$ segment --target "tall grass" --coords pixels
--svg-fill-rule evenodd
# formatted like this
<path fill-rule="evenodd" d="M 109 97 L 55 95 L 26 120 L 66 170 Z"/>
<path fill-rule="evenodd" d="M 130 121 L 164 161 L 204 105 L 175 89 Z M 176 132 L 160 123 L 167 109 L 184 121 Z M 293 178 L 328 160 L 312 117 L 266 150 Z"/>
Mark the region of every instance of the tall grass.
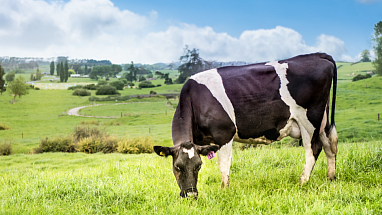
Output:
<path fill-rule="evenodd" d="M 337 160 L 337 182 L 331 182 L 326 180 L 326 159 L 323 152 L 319 158 L 308 184 L 302 186 L 297 183 L 304 165 L 304 150 L 300 147 L 261 147 L 244 150 L 234 150 L 230 178 L 230 187 L 224 190 L 220 188 L 221 175 L 218 169 L 217 159 L 208 160 L 204 156 L 198 184 L 199 196 L 198 200 L 180 200 L 179 190 L 171 169 L 172 161 L 171 157 L 165 158 L 152 154 L 132 155 L 117 154 L 49 153 L 37 155 L 14 155 L 0 158 L 0 185 L 0 212 L 7 214 L 114 214 L 118 213 L 123 214 L 382 214 L 382 194 L 381 141 L 371 142 L 345 143 L 340 144 Z"/>

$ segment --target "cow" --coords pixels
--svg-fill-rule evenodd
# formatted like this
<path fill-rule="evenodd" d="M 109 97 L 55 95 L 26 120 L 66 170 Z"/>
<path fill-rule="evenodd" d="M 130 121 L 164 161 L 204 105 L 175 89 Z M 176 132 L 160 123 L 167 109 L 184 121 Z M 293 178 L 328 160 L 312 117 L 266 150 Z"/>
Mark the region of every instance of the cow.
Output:
<path fill-rule="evenodd" d="M 180 190 L 180 197 L 198 197 L 197 185 L 198 173 L 202 164 L 201 157 L 217 152 L 219 169 L 222 175 L 221 187 L 228 187 L 232 153 L 232 142 L 236 141 L 251 144 L 268 144 L 288 136 L 295 138 L 302 138 L 305 154 L 305 165 L 300 180 L 301 185 L 306 183 L 309 179 L 316 161 L 323 148 L 327 158 L 327 176 L 329 180 L 335 180 L 337 146 L 338 140 L 334 118 L 337 80 L 337 70 L 335 62 L 331 56 L 324 53 L 312 53 L 314 54 L 301 55 L 285 60 L 240 66 L 230 66 L 204 71 L 191 76 L 182 89 L 172 123 L 172 133 L 173 147 L 154 146 L 154 151 L 160 156 L 173 156 L 172 169 Z M 329 125 L 329 112 L 330 92 L 333 81 L 331 109 L 331 122 Z"/>

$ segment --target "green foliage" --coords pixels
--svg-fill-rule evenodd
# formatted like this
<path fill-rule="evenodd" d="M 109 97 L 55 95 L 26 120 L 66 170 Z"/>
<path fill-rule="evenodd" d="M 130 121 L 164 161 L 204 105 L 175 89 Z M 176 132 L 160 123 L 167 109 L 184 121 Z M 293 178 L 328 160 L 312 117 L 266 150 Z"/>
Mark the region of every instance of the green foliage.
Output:
<path fill-rule="evenodd" d="M 355 76 L 354 76 L 352 80 L 353 82 L 356 81 L 369 78 L 373 77 L 369 74 L 361 75 L 363 74 L 359 74 Z"/>
<path fill-rule="evenodd" d="M 97 88 L 98 87 L 94 84 L 90 84 L 83 86 L 84 89 L 91 90 L 96 90 Z"/>
<path fill-rule="evenodd" d="M 3 140 L 0 144 L 0 156 L 4 156 L 11 155 L 12 153 L 12 144 L 10 140 Z"/>
<path fill-rule="evenodd" d="M 55 67 L 54 62 L 53 60 L 50 64 L 50 75 L 54 75 L 54 71 Z"/>
<path fill-rule="evenodd" d="M 154 94 L 153 95 L 157 94 L 156 91 L 150 91 L 150 94 Z"/>
<path fill-rule="evenodd" d="M 71 74 L 76 74 L 76 72 L 74 70 L 70 69 L 68 71 L 69 78 Z"/>
<path fill-rule="evenodd" d="M 58 65 L 60 65 L 60 72 L 59 77 L 60 75 L 59 79 L 60 77 L 60 82 L 64 82 L 65 80 L 65 72 L 63 62 L 62 62 Z"/>
<path fill-rule="evenodd" d="M 120 94 L 115 87 L 108 85 L 102 85 L 98 87 L 96 93 L 94 94 L 99 95 L 113 95 Z"/>
<path fill-rule="evenodd" d="M 24 69 L 20 69 L 18 68 L 14 70 L 13 70 L 15 74 L 25 74 L 25 70 Z"/>
<path fill-rule="evenodd" d="M 90 96 L 91 94 L 91 92 L 90 92 L 85 89 L 75 89 L 72 95 L 79 96 Z"/>
<path fill-rule="evenodd" d="M 0 63 L 0 94 L 2 95 L 3 92 L 6 91 L 4 84 L 5 86 L 5 79 L 4 81 L 3 77 L 5 73 L 3 68 L 2 67 L 1 60 Z"/>
<path fill-rule="evenodd" d="M 42 74 L 39 68 L 37 68 L 36 71 L 36 78 L 33 80 L 41 80 L 42 76 Z"/>
<path fill-rule="evenodd" d="M 4 124 L 0 122 L 0 130 L 7 130 L 10 128 Z"/>
<path fill-rule="evenodd" d="M 128 101 L 130 98 L 130 96 L 119 96 L 121 95 L 115 96 L 110 95 L 106 97 L 99 97 L 93 96 L 89 97 L 89 101 L 94 102 L 94 101 L 98 102 L 103 101 L 116 101 L 114 100 L 121 101 Z"/>
<path fill-rule="evenodd" d="M 370 57 L 370 51 L 368 50 L 363 50 L 361 54 L 361 60 L 359 61 L 364 62 L 371 62 Z"/>
<path fill-rule="evenodd" d="M 102 79 L 97 81 L 99 82 L 97 84 L 98 86 L 107 85 L 108 83 L 106 80 Z"/>
<path fill-rule="evenodd" d="M 140 75 L 138 80 L 139 82 L 144 81 L 147 79 L 142 75 Z"/>
<path fill-rule="evenodd" d="M 64 81 L 67 82 L 69 75 L 69 71 L 68 73 L 69 68 L 68 63 L 69 62 L 65 61 L 64 70 Z"/>
<path fill-rule="evenodd" d="M 15 78 L 15 72 L 12 71 L 8 72 L 8 73 L 5 77 L 5 79 L 8 83 L 13 81 Z"/>
<path fill-rule="evenodd" d="M 154 153 L 153 149 L 154 143 L 153 139 L 149 137 L 142 136 L 140 137 L 130 138 L 124 139 L 118 142 L 118 147 L 117 151 L 120 153 L 132 154 L 149 153 Z"/>
<path fill-rule="evenodd" d="M 379 76 L 382 76 L 382 21 L 379 21 L 374 27 L 374 36 L 372 40 L 373 40 L 374 44 L 373 49 L 374 47 L 374 52 L 376 56 L 375 57 L 375 61 L 374 59 L 373 64 L 374 68 L 375 66 L 376 72 Z"/>
<path fill-rule="evenodd" d="M 77 86 L 72 86 L 67 88 L 67 90 L 73 90 L 78 89 L 82 89 L 85 87 L 81 85 L 75 85 Z"/>
<path fill-rule="evenodd" d="M 40 143 L 39 147 L 35 148 L 33 151 L 35 154 L 47 152 L 76 152 L 77 150 L 75 146 L 72 141 L 72 139 L 70 136 L 66 136 L 64 137 L 56 137 L 52 139 L 49 139 L 47 136 L 46 138 L 41 140 Z"/>
<path fill-rule="evenodd" d="M 114 87 L 118 90 L 123 90 L 124 86 L 125 85 L 123 81 L 119 80 L 111 82 L 110 81 L 110 85 Z"/>
<path fill-rule="evenodd" d="M 178 70 L 180 74 L 176 82 L 179 83 L 184 83 L 188 77 L 202 71 L 204 69 L 203 66 L 203 59 L 199 57 L 199 50 L 194 48 L 193 50 L 189 50 L 187 44 L 184 50 L 184 55 L 180 57 L 180 60 L 183 64 L 178 67 Z"/>
<path fill-rule="evenodd" d="M 106 132 L 105 129 L 101 129 L 97 127 L 88 127 L 76 126 L 72 135 L 74 144 L 75 143 L 78 143 L 82 139 L 91 137 L 97 139 L 101 139 L 101 138 L 109 136 Z"/>
<path fill-rule="evenodd" d="M 126 86 L 127 85 L 131 87 L 136 85 L 132 82 L 127 82 Z"/>
<path fill-rule="evenodd" d="M 23 95 L 24 95 L 28 94 L 29 86 L 24 82 L 26 82 L 24 78 L 21 75 L 13 81 L 8 84 L 8 90 L 9 94 L 13 94 L 15 100 L 16 96 L 19 96 L 19 98 Z"/>
<path fill-rule="evenodd" d="M 152 88 L 156 86 L 151 83 L 153 82 L 147 81 L 142 81 L 139 85 L 138 84 L 139 88 Z"/>

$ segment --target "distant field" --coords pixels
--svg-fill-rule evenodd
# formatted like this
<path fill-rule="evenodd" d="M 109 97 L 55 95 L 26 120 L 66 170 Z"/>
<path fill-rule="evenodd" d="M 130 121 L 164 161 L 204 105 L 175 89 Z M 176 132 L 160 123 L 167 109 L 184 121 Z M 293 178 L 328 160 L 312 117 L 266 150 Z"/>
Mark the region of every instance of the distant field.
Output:
<path fill-rule="evenodd" d="M 366 71 L 370 71 L 375 70 L 371 62 L 367 62 L 357 63 L 352 65 L 352 63 L 336 62 L 337 67 L 339 67 L 338 72 L 338 79 L 340 82 L 346 80 L 352 80 L 353 77 L 358 74 L 365 74 Z"/>

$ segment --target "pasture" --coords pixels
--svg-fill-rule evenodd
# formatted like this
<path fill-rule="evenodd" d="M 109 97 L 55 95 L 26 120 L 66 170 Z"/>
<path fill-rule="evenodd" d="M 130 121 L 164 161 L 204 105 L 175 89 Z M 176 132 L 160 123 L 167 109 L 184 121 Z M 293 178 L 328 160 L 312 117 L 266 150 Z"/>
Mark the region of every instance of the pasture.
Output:
<path fill-rule="evenodd" d="M 116 153 L 112 154 L 56 153 L 28 154 L 38 146 L 41 139 L 71 134 L 76 126 L 88 122 L 95 121 L 110 134 L 118 137 L 131 136 L 151 136 L 157 145 L 171 146 L 171 123 L 177 101 L 158 97 L 140 99 L 136 98 L 121 102 L 96 102 L 104 105 L 81 109 L 80 114 L 95 116 L 116 116 L 116 119 L 86 118 L 66 115 L 67 110 L 76 107 L 91 105 L 87 97 L 72 96 L 71 90 L 30 90 L 28 95 L 16 98 L 17 102 L 10 104 L 12 97 L 6 93 L 0 97 L 0 121 L 11 129 L 0 131 L 0 144 L 5 141 L 12 142 L 13 155 L 0 157 L 0 212 L 7 214 L 103 214 L 107 213 L 194 214 L 246 214 L 250 213 L 261 214 L 382 214 L 382 121 L 378 121 L 378 113 L 382 113 L 382 77 L 378 77 L 352 82 L 350 74 L 370 70 L 370 63 L 351 64 L 347 63 L 337 63 L 339 81 L 337 89 L 336 123 L 339 139 L 337 162 L 337 182 L 329 182 L 326 178 L 326 156 L 322 152 L 313 171 L 310 181 L 305 185 L 299 185 L 298 181 L 304 165 L 304 148 L 293 146 L 291 139 L 286 139 L 271 145 L 240 150 L 240 144 L 235 143 L 230 178 L 230 188 L 221 190 L 220 185 L 221 176 L 217 164 L 217 158 L 210 160 L 203 158 L 203 166 L 199 175 L 199 197 L 197 201 L 179 199 L 179 190 L 171 170 L 171 158 L 165 158 L 152 154 L 129 155 Z M 159 87 L 143 89 L 125 89 L 120 92 L 122 96 L 148 94 L 152 89 L 158 93 L 179 93 L 182 85 L 164 85 L 162 80 L 154 80 L 154 85 L 163 84 Z M 68 83 L 75 84 L 84 79 L 69 78 Z M 82 83 L 96 83 L 89 79 Z M 50 84 L 49 80 L 40 84 Z M 95 96 L 95 91 L 90 92 Z"/>

